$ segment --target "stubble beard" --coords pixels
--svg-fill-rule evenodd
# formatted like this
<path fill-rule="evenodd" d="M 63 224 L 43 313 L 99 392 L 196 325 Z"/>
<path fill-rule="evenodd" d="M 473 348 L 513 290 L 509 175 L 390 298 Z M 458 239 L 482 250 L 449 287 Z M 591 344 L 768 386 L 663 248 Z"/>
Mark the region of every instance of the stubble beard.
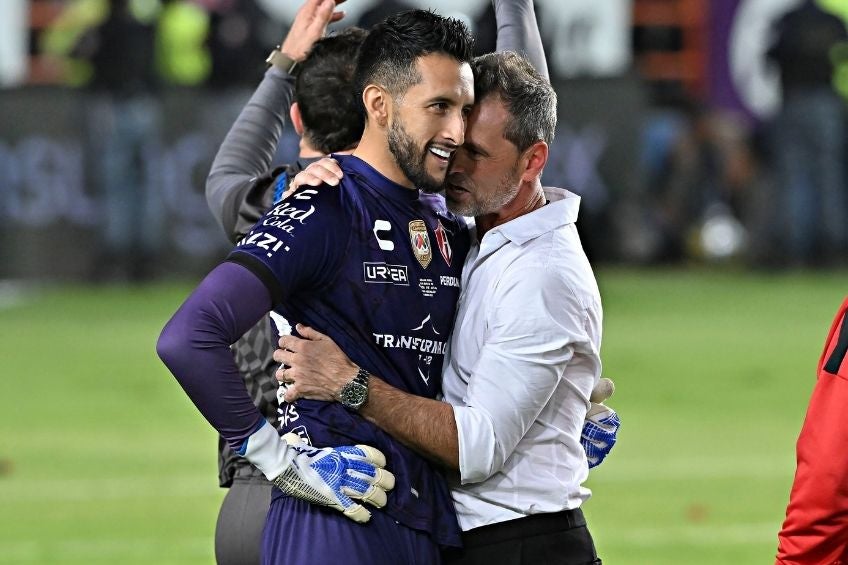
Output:
<path fill-rule="evenodd" d="M 418 189 L 428 193 L 436 193 L 444 190 L 444 180 L 438 180 L 426 172 L 425 163 L 428 149 L 419 150 L 414 140 L 408 134 L 400 121 L 396 119 L 389 128 L 387 138 L 388 146 L 398 166 L 405 175 Z"/>
<path fill-rule="evenodd" d="M 500 180 L 496 191 L 478 198 L 470 191 L 471 200 L 465 203 L 446 199 L 449 210 L 455 214 L 470 217 L 477 217 L 498 212 L 515 199 L 520 188 L 518 181 L 518 174 L 513 171 L 509 171 Z"/>

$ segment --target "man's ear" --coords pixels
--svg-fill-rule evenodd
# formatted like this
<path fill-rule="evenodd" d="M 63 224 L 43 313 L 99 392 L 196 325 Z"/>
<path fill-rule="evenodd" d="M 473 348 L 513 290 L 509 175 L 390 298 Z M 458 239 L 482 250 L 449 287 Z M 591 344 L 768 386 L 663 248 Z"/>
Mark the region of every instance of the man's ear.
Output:
<path fill-rule="evenodd" d="M 302 137 L 304 132 L 304 128 L 301 114 L 298 102 L 293 102 L 290 108 L 290 118 L 293 126 L 297 135 Z"/>
<path fill-rule="evenodd" d="M 539 140 L 526 149 L 522 157 L 522 172 L 521 181 L 533 181 L 541 177 L 543 171 L 548 159 L 549 152 L 549 148 L 546 142 Z"/>
<path fill-rule="evenodd" d="M 368 120 L 373 120 L 374 123 L 380 127 L 386 127 L 388 123 L 388 117 L 390 112 L 391 98 L 385 89 L 375 84 L 368 84 L 363 91 L 362 98 L 365 108 Z"/>

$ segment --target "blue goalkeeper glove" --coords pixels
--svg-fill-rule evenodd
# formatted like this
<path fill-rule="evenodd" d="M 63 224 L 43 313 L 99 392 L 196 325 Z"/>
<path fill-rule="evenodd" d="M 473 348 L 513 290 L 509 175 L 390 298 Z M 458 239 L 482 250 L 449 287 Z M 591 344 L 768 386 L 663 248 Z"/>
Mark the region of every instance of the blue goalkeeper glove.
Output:
<path fill-rule="evenodd" d="M 354 500 L 362 500 L 380 509 L 386 504 L 386 492 L 394 487 L 395 480 L 393 474 L 384 469 L 385 457 L 378 449 L 362 445 L 319 449 L 289 438 L 282 439 L 272 425 L 266 422 L 260 429 L 248 438 L 241 454 L 257 467 L 270 481 L 286 494 L 315 504 L 334 508 L 356 522 L 364 523 L 370 519 L 371 513 Z"/>
<path fill-rule="evenodd" d="M 581 436 L 581 444 L 585 451 L 590 469 L 599 465 L 611 451 L 617 439 L 617 433 L 620 427 L 620 420 L 615 410 L 603 404 L 614 392 L 615 388 L 614 382 L 607 378 L 601 378 L 591 394 L 590 399 L 590 408 L 585 418 Z"/>
<path fill-rule="evenodd" d="M 584 422 L 580 440 L 586 454 L 590 469 L 599 465 L 611 451 L 617 440 L 617 433 L 620 427 L 620 421 L 618 415 L 613 409 L 601 404 L 593 404 L 591 409 L 597 409 L 594 413 L 590 410 Z"/>

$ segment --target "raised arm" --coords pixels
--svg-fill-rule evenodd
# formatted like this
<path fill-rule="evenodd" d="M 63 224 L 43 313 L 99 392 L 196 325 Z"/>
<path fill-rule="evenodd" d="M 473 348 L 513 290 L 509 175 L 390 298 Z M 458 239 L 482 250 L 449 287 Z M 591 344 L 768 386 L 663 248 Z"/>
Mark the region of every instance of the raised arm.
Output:
<path fill-rule="evenodd" d="M 291 65 L 282 62 L 281 66 L 271 65 L 260 84 L 226 136 L 213 162 L 206 184 L 206 196 L 208 205 L 230 240 L 234 242 L 251 228 L 271 205 L 271 179 L 267 177 L 293 100 L 294 80 L 289 71 Z M 287 35 L 280 48 L 280 52 L 293 62 L 303 61 L 314 43 L 324 35 L 328 24 L 343 18 L 343 12 L 334 12 L 335 6 L 345 0 L 307 0 L 298 12 Z"/>
<path fill-rule="evenodd" d="M 548 68 L 532 0 L 493 0 L 497 25 L 497 36 L 496 51 L 513 51 L 523 55 L 527 58 L 539 73 L 549 80 Z"/>

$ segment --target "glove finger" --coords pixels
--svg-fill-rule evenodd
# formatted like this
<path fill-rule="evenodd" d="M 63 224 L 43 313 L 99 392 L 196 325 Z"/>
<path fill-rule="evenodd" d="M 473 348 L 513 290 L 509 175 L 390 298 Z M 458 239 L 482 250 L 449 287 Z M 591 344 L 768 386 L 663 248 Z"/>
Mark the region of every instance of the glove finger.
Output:
<path fill-rule="evenodd" d="M 361 499 L 364 502 L 366 502 L 377 508 L 381 508 L 385 506 L 387 502 L 387 495 L 385 491 L 375 486 L 371 486 Z"/>
<path fill-rule="evenodd" d="M 364 459 L 377 467 L 385 467 L 386 461 L 384 454 L 378 449 L 365 445 L 357 445 L 354 447 L 362 451 L 361 455 Z"/>
<path fill-rule="evenodd" d="M 598 428 L 590 429 L 584 428 L 581 438 L 586 442 L 594 444 L 614 444 L 617 438 L 615 432 L 611 432 Z"/>
<path fill-rule="evenodd" d="M 384 469 L 375 468 L 373 474 L 363 474 L 348 468 L 345 484 L 359 489 L 359 493 L 363 493 L 372 486 L 379 488 L 385 491 L 389 491 L 393 489 L 395 485 L 395 478 L 392 473 Z M 355 485 L 363 485 L 360 487 Z"/>
<path fill-rule="evenodd" d="M 349 472 L 356 473 L 365 477 L 372 478 L 376 476 L 378 468 L 373 464 L 367 461 L 358 459 L 348 458 L 346 456 L 345 461 L 346 467 Z"/>
<path fill-rule="evenodd" d="M 608 453 L 608 450 L 602 447 L 597 446 L 593 444 L 589 444 L 583 443 L 583 447 L 589 464 L 589 468 L 593 468 L 601 463 Z"/>
<path fill-rule="evenodd" d="M 621 427 L 621 423 L 620 419 L 618 415 L 615 411 L 611 410 L 611 414 L 607 417 L 603 418 L 599 421 L 600 424 L 612 429 L 617 430 Z"/>
<path fill-rule="evenodd" d="M 590 422 L 598 426 L 604 427 L 606 429 L 617 429 L 620 427 L 621 423 L 617 413 L 611 408 L 601 405 L 594 405 L 587 415 L 584 421 L 588 423 Z M 592 413 L 592 410 L 596 407 L 600 407 L 602 410 Z"/>
<path fill-rule="evenodd" d="M 342 514 L 346 517 L 358 523 L 365 523 L 370 520 L 371 514 L 365 507 L 357 503 L 353 503 L 343 510 Z"/>
<path fill-rule="evenodd" d="M 616 412 L 604 404 L 596 403 L 591 403 L 589 410 L 587 412 L 585 419 L 590 420 L 597 422 L 604 417 Z"/>
<path fill-rule="evenodd" d="M 389 471 L 385 469 L 379 468 L 376 471 L 376 475 L 371 481 L 373 485 L 385 491 L 391 491 L 395 486 L 395 476 Z"/>
<path fill-rule="evenodd" d="M 364 489 L 360 484 L 351 489 L 347 484 L 341 488 L 342 492 L 351 498 L 366 502 L 378 508 L 384 507 L 387 502 L 387 496 L 385 491 L 374 485 L 365 485 Z"/>
<path fill-rule="evenodd" d="M 596 436 L 615 436 L 620 428 L 620 422 L 614 414 L 598 421 L 591 419 L 584 420 L 584 425 L 581 434 L 591 438 Z"/>
<path fill-rule="evenodd" d="M 372 486 L 371 477 L 357 476 L 353 474 L 347 474 L 349 475 L 343 478 L 340 484 L 340 490 L 352 498 L 362 498 L 365 494 Z"/>

